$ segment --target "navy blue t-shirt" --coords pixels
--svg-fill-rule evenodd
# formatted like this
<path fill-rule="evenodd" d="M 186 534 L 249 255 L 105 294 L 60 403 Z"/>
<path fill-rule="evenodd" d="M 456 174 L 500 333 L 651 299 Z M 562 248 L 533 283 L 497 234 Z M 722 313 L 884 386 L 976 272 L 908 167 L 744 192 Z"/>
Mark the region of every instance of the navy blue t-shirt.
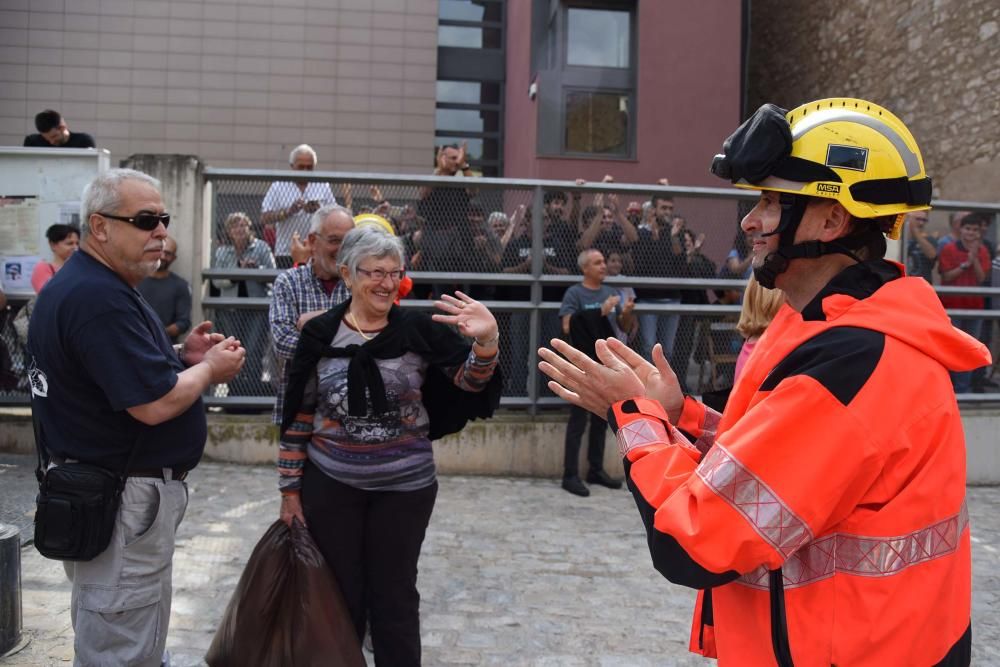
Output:
<path fill-rule="evenodd" d="M 148 426 L 133 418 L 126 409 L 153 402 L 173 389 L 184 366 L 172 348 L 157 317 L 139 293 L 103 264 L 81 250 L 73 255 L 39 295 L 30 320 L 29 346 L 33 390 L 32 407 L 43 429 L 43 438 L 50 455 L 102 465 L 120 472 L 134 443 L 138 447 L 130 469 L 169 468 L 193 469 L 202 455 L 207 433 L 206 417 L 200 397 L 182 414 L 157 426 Z"/>

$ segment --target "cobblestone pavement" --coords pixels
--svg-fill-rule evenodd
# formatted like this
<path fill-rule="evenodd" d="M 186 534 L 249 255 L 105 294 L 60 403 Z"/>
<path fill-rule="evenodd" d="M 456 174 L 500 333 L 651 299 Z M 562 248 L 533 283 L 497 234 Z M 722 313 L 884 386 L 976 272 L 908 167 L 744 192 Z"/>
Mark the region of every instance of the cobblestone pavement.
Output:
<path fill-rule="evenodd" d="M 712 665 L 685 651 L 694 593 L 668 583 L 652 570 L 639 520 L 629 493 L 596 487 L 590 498 L 578 498 L 562 491 L 554 480 L 474 477 L 443 477 L 420 564 L 421 611 L 425 665 L 509 665 L 635 667 L 658 665 Z M 251 550 L 279 510 L 273 468 L 204 463 L 188 477 L 192 500 L 180 531 L 174 570 L 175 592 L 168 645 L 175 667 L 202 665 L 202 658 Z M 42 559 L 33 548 L 22 549 L 23 625 L 30 642 L 23 650 L 0 661 L 4 667 L 69 664 L 72 659 L 72 634 L 69 618 L 69 588 L 60 564 Z M 969 504 L 974 533 L 974 665 L 1000 665 L 1000 488 L 969 488 Z M 33 460 L 26 456 L 0 455 L 0 521 L 19 525 L 27 536 L 34 490 Z"/>

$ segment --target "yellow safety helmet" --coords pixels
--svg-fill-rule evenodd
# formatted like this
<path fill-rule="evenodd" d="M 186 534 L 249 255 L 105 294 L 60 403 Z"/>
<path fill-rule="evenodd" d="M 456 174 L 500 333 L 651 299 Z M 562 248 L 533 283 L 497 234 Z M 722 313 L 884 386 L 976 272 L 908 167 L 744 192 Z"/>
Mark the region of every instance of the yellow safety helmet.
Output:
<path fill-rule="evenodd" d="M 368 225 L 376 226 L 382 228 L 391 235 L 396 236 L 396 232 L 391 222 L 382 216 L 372 213 L 363 213 L 357 215 L 353 218 L 356 227 L 360 227 Z"/>
<path fill-rule="evenodd" d="M 808 103 L 787 112 L 773 105 L 764 105 L 725 141 L 724 154 L 716 156 L 711 169 L 715 174 L 730 179 L 735 187 L 759 190 L 768 190 L 836 200 L 853 216 L 864 219 L 882 218 L 881 230 L 891 238 L 898 238 L 904 216 L 907 212 L 930 209 L 932 185 L 926 174 L 920 150 L 908 129 L 894 114 L 873 103 L 853 98 L 829 98 Z"/>

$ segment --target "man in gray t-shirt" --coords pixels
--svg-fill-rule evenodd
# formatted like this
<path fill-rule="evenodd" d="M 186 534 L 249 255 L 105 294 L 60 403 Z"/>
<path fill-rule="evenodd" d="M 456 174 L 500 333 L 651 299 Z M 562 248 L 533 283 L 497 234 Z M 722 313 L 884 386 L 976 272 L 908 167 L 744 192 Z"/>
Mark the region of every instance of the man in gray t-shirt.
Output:
<path fill-rule="evenodd" d="M 563 333 L 570 335 L 572 316 L 599 310 L 601 316 L 607 318 L 611 332 L 631 330 L 633 299 L 622 305 L 617 290 L 603 284 L 608 272 L 603 253 L 594 249 L 583 250 L 578 257 L 578 265 L 584 277 L 582 282 L 567 289 L 559 311 Z M 571 405 L 565 438 L 565 454 L 562 488 L 576 495 L 588 496 L 590 492 L 579 476 L 579 452 L 583 435 L 587 422 L 587 410 Z M 603 468 L 606 420 L 591 414 L 588 441 L 588 456 L 589 469 L 586 482 L 600 484 L 609 488 L 621 488 L 621 481 L 612 479 Z M 585 350 L 586 342 L 573 340 L 573 345 Z"/>

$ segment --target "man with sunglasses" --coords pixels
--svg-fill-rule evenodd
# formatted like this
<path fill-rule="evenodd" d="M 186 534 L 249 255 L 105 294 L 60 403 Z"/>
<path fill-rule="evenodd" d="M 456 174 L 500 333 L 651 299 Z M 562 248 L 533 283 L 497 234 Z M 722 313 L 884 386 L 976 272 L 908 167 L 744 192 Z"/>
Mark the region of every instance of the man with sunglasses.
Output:
<path fill-rule="evenodd" d="M 171 217 L 165 212 L 157 180 L 136 170 L 114 169 L 102 173 L 87 186 L 81 199 L 81 246 L 39 296 L 30 322 L 28 348 L 32 386 L 32 412 L 40 435 L 38 444 L 51 466 L 79 460 L 125 476 L 119 512 L 109 546 L 93 560 L 64 562 L 72 587 L 71 611 L 76 665 L 161 665 L 170 615 L 172 558 L 176 531 L 187 506 L 186 474 L 199 463 L 208 431 L 201 396 L 211 384 L 229 381 L 243 367 L 245 351 L 238 340 L 211 332 L 211 322 L 202 322 L 175 350 L 155 314 L 135 287 L 158 269 Z"/>

